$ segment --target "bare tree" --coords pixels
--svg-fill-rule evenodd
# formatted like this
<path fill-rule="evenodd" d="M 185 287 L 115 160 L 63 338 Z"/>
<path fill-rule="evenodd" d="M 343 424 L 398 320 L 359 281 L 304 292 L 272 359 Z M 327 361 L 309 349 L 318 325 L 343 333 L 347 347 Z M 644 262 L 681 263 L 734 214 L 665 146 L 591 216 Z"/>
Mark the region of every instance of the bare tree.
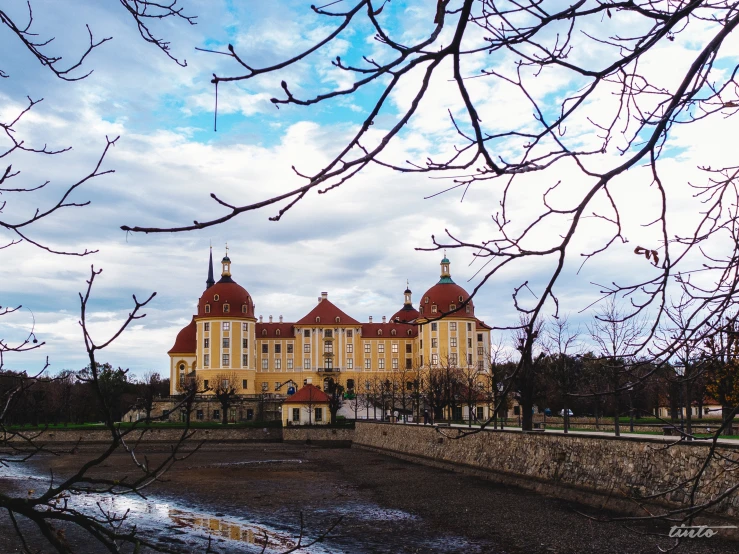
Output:
<path fill-rule="evenodd" d="M 221 421 L 223 425 L 227 425 L 229 409 L 239 400 L 238 389 L 238 377 L 237 372 L 222 372 L 217 374 L 214 378 L 214 382 L 212 390 L 221 407 L 222 412 L 221 417 Z"/>
<path fill-rule="evenodd" d="M 574 392 L 582 372 L 582 364 L 579 359 L 579 330 L 570 329 L 568 318 L 561 316 L 550 321 L 547 326 L 544 347 L 548 354 L 547 367 L 548 377 L 554 384 L 563 401 L 564 432 L 567 433 L 569 429 L 569 414 L 571 405 L 568 401 L 570 395 Z"/>

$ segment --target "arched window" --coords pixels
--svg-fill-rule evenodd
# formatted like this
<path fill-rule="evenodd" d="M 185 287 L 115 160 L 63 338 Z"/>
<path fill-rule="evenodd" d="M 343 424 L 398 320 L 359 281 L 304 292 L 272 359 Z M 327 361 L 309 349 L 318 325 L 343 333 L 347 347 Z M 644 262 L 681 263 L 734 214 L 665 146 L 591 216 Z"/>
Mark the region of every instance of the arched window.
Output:
<path fill-rule="evenodd" d="M 340 317 L 337 316 L 335 319 L 336 324 L 337 323 L 340 323 Z"/>
<path fill-rule="evenodd" d="M 382 329 L 378 329 L 378 333 L 377 331 L 378 336 L 381 336 L 382 334 Z"/>
<path fill-rule="evenodd" d="M 459 302 L 463 302 L 464 300 L 464 299 L 463 295 L 460 295 L 459 298 Z"/>
<path fill-rule="evenodd" d="M 210 311 L 210 305 L 208 304 L 206 304 L 204 309 L 205 313 L 210 313 L 211 309 Z"/>
<path fill-rule="evenodd" d="M 454 304 L 450 304 L 450 311 L 452 311 L 456 309 L 456 305 Z"/>
<path fill-rule="evenodd" d="M 467 304 L 466 309 L 466 313 L 470 313 L 471 312 L 471 308 L 470 304 Z"/>
<path fill-rule="evenodd" d="M 223 307 L 223 312 L 225 313 L 229 313 L 230 311 L 230 305 L 228 304 L 224 304 Z"/>
<path fill-rule="evenodd" d="M 411 336 L 412 332 L 410 329 L 408 330 L 407 331 L 407 335 L 410 336 Z"/>
<path fill-rule="evenodd" d="M 427 295 L 424 300 L 424 303 L 428 304 L 429 302 L 429 298 Z"/>
<path fill-rule="evenodd" d="M 267 331 L 268 330 L 264 329 L 262 331 L 262 336 L 266 336 L 267 335 Z"/>
<path fill-rule="evenodd" d="M 280 330 L 278 329 L 277 328 L 275 332 L 276 336 L 279 336 L 280 334 Z"/>
<path fill-rule="evenodd" d="M 248 305 L 244 304 L 242 306 L 242 313 L 247 313 L 247 306 Z"/>
<path fill-rule="evenodd" d="M 316 317 L 315 320 L 316 323 L 320 323 L 320 317 Z"/>
<path fill-rule="evenodd" d="M 214 301 L 219 301 L 219 296 L 220 295 L 216 294 L 214 296 Z"/>
<path fill-rule="evenodd" d="M 184 371 L 186 368 L 186 367 L 185 363 L 180 363 L 179 365 L 179 369 L 180 371 Z"/>
<path fill-rule="evenodd" d="M 433 313 L 437 313 L 437 307 L 435 304 L 431 306 L 431 312 Z"/>

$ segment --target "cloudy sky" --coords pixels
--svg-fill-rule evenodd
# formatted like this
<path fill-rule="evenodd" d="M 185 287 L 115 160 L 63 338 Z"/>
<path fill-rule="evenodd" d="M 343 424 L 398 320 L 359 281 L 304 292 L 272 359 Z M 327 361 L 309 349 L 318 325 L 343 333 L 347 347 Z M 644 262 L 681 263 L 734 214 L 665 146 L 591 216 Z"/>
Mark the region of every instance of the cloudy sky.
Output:
<path fill-rule="evenodd" d="M 42 100 L 17 127 L 17 135 L 34 147 L 73 148 L 58 157 L 17 153 L 9 161 L 20 174 L 13 185 L 31 187 L 50 181 L 44 190 L 24 195 L 4 193 L 3 219 L 14 222 L 56 202 L 61 192 L 91 171 L 110 137 L 121 136 L 102 165 L 116 172 L 90 181 L 73 193 L 73 200 L 92 204 L 59 212 L 28 231 L 33 238 L 55 249 L 100 251 L 82 258 L 54 256 L 25 242 L 0 252 L 0 306 L 24 306 L 0 322 L 0 339 L 20 341 L 33 326 L 43 349 L 6 357 L 6 368 L 34 370 L 48 355 L 52 371 L 83 368 L 86 361 L 79 324 L 79 297 L 92 265 L 104 270 L 95 285 L 89 316 L 93 338 L 103 342 L 125 317 L 134 293 L 139 299 L 157 291 L 146 314 L 98 358 L 140 373 L 149 370 L 167 371 L 167 354 L 179 329 L 189 321 L 204 287 L 210 243 L 217 263 L 227 242 L 235 279 L 254 296 L 258 314 L 295 320 L 311 309 L 321 291 L 354 318 L 390 316 L 401 304 L 407 278 L 417 300 L 438 279 L 440 252 L 416 251 L 447 230 L 471 242 L 485 241 L 495 232 L 490 216 L 500 209 L 501 185 L 482 184 L 471 188 L 462 201 L 460 190 L 424 199 L 450 185 L 448 181 L 372 167 L 328 195 L 310 194 L 279 222 L 268 221 L 279 209 L 273 206 L 205 230 L 176 234 L 125 234 L 119 226 L 176 226 L 223 215 L 209 193 L 238 204 L 257 201 L 304 184 L 291 168 L 314 173 L 336 153 L 363 118 L 380 88 L 371 86 L 361 94 L 309 108 L 273 106 L 268 99 L 281 95 L 280 80 L 285 79 L 296 96 L 330 90 L 352 83 L 348 75 L 329 64 L 337 56 L 356 62 L 362 54 L 381 59 L 384 54 L 365 25 L 355 25 L 325 50 L 299 65 L 253 81 L 220 85 L 218 131 L 213 130 L 214 91 L 209 76 L 238 74 L 234 61 L 195 48 L 223 49 L 229 42 L 256 67 L 286 59 L 325 35 L 331 24 L 309 11 L 310 2 L 295 0 L 248 1 L 188 0 L 181 3 L 188 14 L 197 15 L 197 26 L 170 19 L 153 26 L 154 32 L 170 41 L 173 55 L 188 62 L 184 69 L 142 40 L 118 2 L 34 0 L 34 30 L 41 37 L 56 37 L 45 51 L 72 60 L 87 47 L 87 23 L 96 38 L 114 37 L 89 55 L 78 75 L 94 70 L 86 80 L 64 83 L 37 62 L 5 27 L 0 30 L 1 68 L 10 77 L 0 80 L 0 121 L 7 122 L 25 106 L 27 96 Z M 609 234 L 602 220 L 585 220 L 557 288 L 562 311 L 584 326 L 589 315 L 579 313 L 598 297 L 599 284 L 650 274 L 650 265 L 632 254 L 635 245 L 658 247 L 659 231 L 645 226 L 660 207 L 646 169 L 639 168 L 616 180 L 615 199 L 630 206 L 622 225 L 629 244 L 617 244 L 579 271 L 580 253 L 598 248 Z M 705 179 L 696 168 L 731 155 L 731 142 L 719 139 L 731 123 L 718 117 L 672 134 L 662 176 L 676 188 L 668 209 L 680 226 L 698 213 L 687 182 Z M 416 117 L 387 154 L 387 160 L 424 159 L 455 147 L 447 112 L 461 109 L 449 82 L 450 69 L 435 80 Z M 552 259 L 508 269 L 479 292 L 475 312 L 489 324 L 506 326 L 518 319 L 510 301 L 513 288 L 528 279 L 534 295 L 552 269 Z M 568 186 L 552 198 L 563 205 L 592 182 L 564 163 L 546 175 L 527 176 L 510 199 L 513 226 L 524 226 L 541 203 L 541 194 L 559 180 Z M 531 118 L 531 107 L 500 84 L 477 79 L 470 86 L 483 118 L 495 130 L 524 127 Z M 643 64 L 658 84 L 670 88 L 703 43 L 700 28 L 687 40 L 668 43 Z M 381 15 L 390 30 L 408 41 L 429 32 L 433 15 L 429 0 L 393 0 Z M 581 84 L 553 70 L 530 82 L 534 97 L 551 106 Z M 598 133 L 589 122 L 613 102 L 605 90 L 599 102 L 590 102 L 568 132 L 572 145 L 592 143 Z M 468 250 L 449 252 L 454 280 L 469 290 L 477 284 L 480 265 Z M 411 79 L 394 93 L 377 127 L 384 130 L 407 105 L 418 82 Z M 22 2 L 0 2 L 0 6 L 22 23 L 28 18 Z M 542 242 L 560 233 L 567 221 L 561 219 L 532 237 Z M 572 55 L 583 63 L 595 63 L 603 53 L 589 47 Z M 467 69 L 470 75 L 493 62 L 505 66 L 510 57 L 496 60 L 473 59 Z M 727 44 L 721 72 L 736 58 L 736 41 Z M 500 144 L 500 154 L 514 156 L 520 144 Z M 614 147 L 595 164 L 606 164 L 620 156 Z M 595 199 L 593 210 L 605 209 L 605 199 Z"/>

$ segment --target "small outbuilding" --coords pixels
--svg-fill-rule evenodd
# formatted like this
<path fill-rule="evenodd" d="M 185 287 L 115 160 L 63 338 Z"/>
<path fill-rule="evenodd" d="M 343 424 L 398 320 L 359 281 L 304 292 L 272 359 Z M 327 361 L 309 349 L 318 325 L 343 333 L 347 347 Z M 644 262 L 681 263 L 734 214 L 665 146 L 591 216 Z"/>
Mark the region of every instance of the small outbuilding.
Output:
<path fill-rule="evenodd" d="M 312 384 L 307 384 L 284 401 L 282 409 L 283 419 L 286 426 L 297 425 L 324 425 L 330 423 L 329 403 L 329 399 L 328 395 Z"/>

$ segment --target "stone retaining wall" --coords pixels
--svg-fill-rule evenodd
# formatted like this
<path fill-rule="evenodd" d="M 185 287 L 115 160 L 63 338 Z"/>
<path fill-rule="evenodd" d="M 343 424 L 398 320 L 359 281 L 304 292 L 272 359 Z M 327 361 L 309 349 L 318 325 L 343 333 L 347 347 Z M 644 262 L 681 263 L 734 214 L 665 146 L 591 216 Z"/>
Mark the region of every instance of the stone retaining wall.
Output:
<path fill-rule="evenodd" d="M 191 440 L 205 440 L 221 442 L 277 442 L 282 440 L 282 428 L 230 428 L 226 427 L 222 429 L 191 429 L 195 433 Z M 35 437 L 34 442 L 38 444 L 61 443 L 104 443 L 110 441 L 110 433 L 106 430 L 73 430 L 55 429 L 42 432 L 37 437 L 33 431 L 23 431 L 24 435 L 28 437 Z M 161 442 L 175 442 L 180 439 L 183 429 L 170 428 L 172 429 L 153 428 L 144 431 L 143 440 Z M 137 439 L 142 431 L 133 431 L 128 437 Z M 9 442 L 15 442 L 23 440 L 18 436 L 9 438 Z"/>
<path fill-rule="evenodd" d="M 350 446 L 354 437 L 355 429 L 345 428 L 339 428 L 341 429 L 321 427 L 309 427 L 291 426 L 282 429 L 282 437 L 284 442 L 338 443 L 342 443 L 346 446 Z"/>
<path fill-rule="evenodd" d="M 664 442 L 651 439 L 596 437 L 581 434 L 523 433 L 516 431 L 484 431 L 459 439 L 453 439 L 457 432 L 456 428 L 438 428 L 410 425 L 357 422 L 353 445 L 384 452 L 414 461 L 480 475 L 501 482 L 513 484 L 564 498 L 597 505 L 607 504 L 611 509 L 633 511 L 636 505 L 628 498 L 641 497 L 670 489 L 693 474 L 704 461 L 709 448 L 704 444 L 681 444 L 666 448 Z M 725 472 L 726 462 L 713 460 L 710 464 L 699 489 L 697 501 L 703 503 L 737 484 L 736 472 Z M 716 515 L 739 517 L 739 494 L 734 494 L 710 510 Z M 663 503 L 673 507 L 687 501 L 684 491 L 676 490 Z M 732 445 L 718 449 L 723 456 L 739 461 L 739 448 Z"/>

